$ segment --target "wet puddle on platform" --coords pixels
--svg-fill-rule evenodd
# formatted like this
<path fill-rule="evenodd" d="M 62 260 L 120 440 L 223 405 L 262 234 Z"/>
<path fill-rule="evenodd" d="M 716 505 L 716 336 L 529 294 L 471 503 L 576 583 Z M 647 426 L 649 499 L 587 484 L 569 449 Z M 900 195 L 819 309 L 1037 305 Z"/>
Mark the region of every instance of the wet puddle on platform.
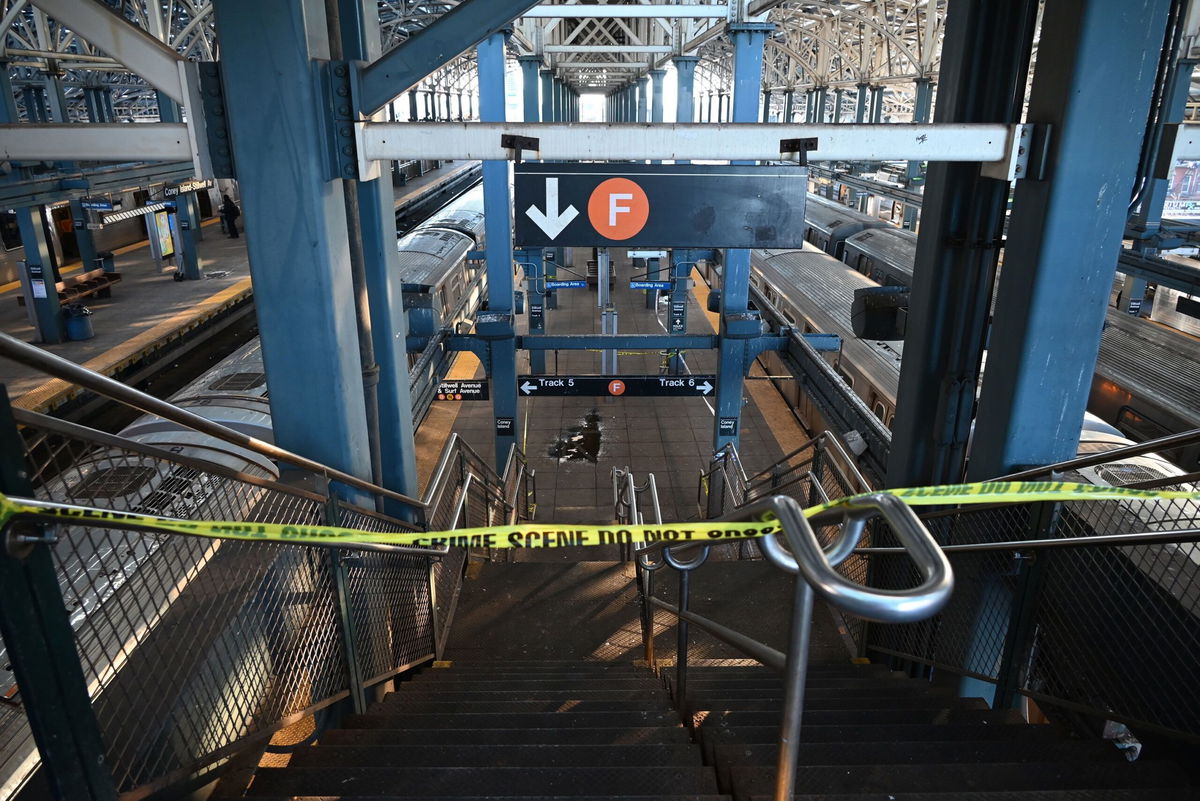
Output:
<path fill-rule="evenodd" d="M 550 445 L 547 455 L 565 461 L 584 461 L 596 463 L 600 452 L 602 436 L 601 417 L 597 410 L 593 409 L 584 418 L 581 425 L 568 427 L 559 433 L 555 442 Z"/>

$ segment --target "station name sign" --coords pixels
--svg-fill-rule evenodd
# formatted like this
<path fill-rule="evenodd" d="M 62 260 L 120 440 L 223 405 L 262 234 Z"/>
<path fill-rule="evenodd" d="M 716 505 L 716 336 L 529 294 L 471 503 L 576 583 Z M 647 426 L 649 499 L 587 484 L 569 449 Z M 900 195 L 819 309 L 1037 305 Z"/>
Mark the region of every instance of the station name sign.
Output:
<path fill-rule="evenodd" d="M 208 189 L 214 186 L 213 180 L 209 179 L 202 180 L 196 179 L 178 184 L 164 186 L 162 194 L 164 198 L 169 198 L 178 197 L 179 195 L 204 189 Z"/>
<path fill-rule="evenodd" d="M 770 248 L 802 248 L 808 168 L 801 165 L 715 165 L 573 164 L 528 162 L 515 165 L 515 241 L 520 247 L 591 246 Z"/>
<path fill-rule="evenodd" d="M 436 400 L 455 401 L 481 401 L 489 399 L 489 383 L 484 380 L 452 380 L 439 382 Z"/>

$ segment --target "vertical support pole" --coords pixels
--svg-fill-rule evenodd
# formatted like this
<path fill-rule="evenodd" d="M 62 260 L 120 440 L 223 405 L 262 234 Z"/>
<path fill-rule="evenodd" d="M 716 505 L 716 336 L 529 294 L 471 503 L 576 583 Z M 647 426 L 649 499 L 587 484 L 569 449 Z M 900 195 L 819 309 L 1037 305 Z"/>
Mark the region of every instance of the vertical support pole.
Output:
<path fill-rule="evenodd" d="M 651 116 L 650 121 L 654 123 L 661 123 L 664 119 L 664 102 L 663 98 L 664 80 L 667 71 L 661 69 L 653 69 L 648 72 L 652 82 Z"/>
<path fill-rule="evenodd" d="M 856 100 L 855 123 L 860 124 L 865 123 L 867 114 L 868 100 L 869 84 L 865 82 L 861 82 L 856 85 Z"/>
<path fill-rule="evenodd" d="M 57 801 L 116 801 L 117 793 L 106 759 L 103 739 L 93 711 L 75 640 L 56 574 L 50 544 L 44 541 L 26 546 L 27 552 L 15 555 L 5 549 L 3 540 L 18 533 L 38 539 L 53 532 L 53 527 L 24 523 L 11 523 L 0 530 L 0 629 L 21 695 L 22 705 L 42 762 L 42 771 Z M 0 385 L 0 486 L 0 491 L 7 495 L 31 497 L 35 496 L 23 462 L 24 449 L 11 411 L 5 386 Z"/>
<path fill-rule="evenodd" d="M 687 331 L 688 288 L 691 271 L 694 264 L 694 258 L 690 249 L 671 252 L 671 268 L 673 281 L 670 302 L 668 331 L 670 335 L 686 335 Z M 678 351 L 674 350 L 670 357 L 669 374 L 676 375 L 682 373 L 682 364 Z"/>
<path fill-rule="evenodd" d="M 419 119 L 417 102 L 417 90 L 413 89 L 408 92 L 409 118 L 410 121 L 416 121 Z"/>
<path fill-rule="evenodd" d="M 760 121 L 763 123 L 768 123 L 771 101 L 771 93 L 769 89 L 765 87 L 762 90 L 761 113 L 761 117 Z"/>
<path fill-rule="evenodd" d="M 959 482 L 962 477 L 982 355 L 990 317 L 990 300 L 1008 195 L 1008 183 L 981 176 L 978 164 L 931 162 L 916 257 L 904 363 L 900 378 L 887 486 L 916 486 Z M 1038 5 L 1037 0 L 987 0 L 981 3 L 952 5 L 947 15 L 940 94 L 935 120 L 939 123 L 1013 123 L 1020 119 Z"/>
<path fill-rule="evenodd" d="M 323 1 L 264 0 L 250 4 L 237 0 L 214 0 L 225 67 L 224 90 L 247 228 L 256 234 L 246 241 L 257 297 L 257 314 L 268 378 L 276 444 L 362 478 L 370 477 L 370 456 L 349 259 L 346 208 L 340 181 L 329 182 L 318 167 L 327 161 L 319 120 L 328 114 L 310 58 L 329 58 Z M 312 392 L 312 376 L 317 375 L 337 392 Z M 343 496 L 365 501 L 354 493 L 342 492 Z"/>
<path fill-rule="evenodd" d="M 690 123 L 694 121 L 695 106 L 694 93 L 694 84 L 695 72 L 699 59 L 695 56 L 675 56 L 672 60 L 676 74 L 676 110 L 675 114 L 677 123 Z M 677 163 L 686 163 L 686 161 L 681 161 Z"/>
<path fill-rule="evenodd" d="M 785 693 L 780 732 L 774 801 L 789 801 L 793 798 L 801 735 L 805 689 L 814 602 L 814 593 L 808 581 L 800 580 L 795 582 L 794 601 L 785 671 Z"/>
<path fill-rule="evenodd" d="M 524 272 L 526 279 L 526 290 L 528 298 L 528 332 L 533 335 L 543 334 L 546 330 L 545 321 L 545 268 L 543 257 L 545 252 L 554 252 L 550 249 L 531 248 L 514 251 L 514 258 Z M 529 349 L 530 373 L 541 374 L 545 373 L 545 351 L 541 349 Z"/>
<path fill-rule="evenodd" d="M 921 77 L 916 80 L 914 109 L 912 123 L 927 123 L 930 118 L 932 95 L 932 80 L 928 77 Z M 911 191 L 922 177 L 921 161 L 917 160 L 909 160 L 906 170 L 907 186 Z M 904 210 L 904 228 L 911 230 L 915 228 L 918 210 L 916 207 L 906 204 Z"/>
<path fill-rule="evenodd" d="M 27 83 L 22 90 L 23 100 L 28 121 L 32 123 L 45 123 L 50 121 L 43 87 Z"/>
<path fill-rule="evenodd" d="M 541 62 L 540 56 L 526 55 L 518 58 L 522 73 L 523 85 L 523 114 L 525 122 L 540 122 L 539 95 L 539 79 L 538 74 Z"/>
<path fill-rule="evenodd" d="M 194 218 L 188 200 L 194 193 L 180 194 L 176 199 L 176 219 L 179 236 L 176 245 L 178 272 L 188 280 L 198 280 L 203 278 L 197 245 L 197 235 L 198 219 Z M 159 109 L 159 118 L 161 122 L 177 123 L 182 121 L 178 104 L 161 92 L 156 92 Z"/>
<path fill-rule="evenodd" d="M 492 160 L 483 163 L 484 203 L 489 312 L 494 315 L 507 315 L 507 323 L 498 320 L 489 335 L 492 369 L 492 399 L 494 418 L 511 422 L 506 434 L 498 422 L 495 440 L 495 462 L 498 471 L 503 469 L 510 449 L 516 445 L 517 384 L 515 334 L 513 327 L 513 268 L 511 202 L 509 194 L 509 162 Z M 505 122 L 505 32 L 497 32 L 483 40 L 477 47 L 481 120 L 485 122 Z M 552 98 L 556 90 L 548 71 L 542 74 L 548 82 Z"/>
<path fill-rule="evenodd" d="M 715 453 L 729 444 L 738 445 L 744 377 L 748 367 L 746 357 L 746 340 L 760 333 L 760 320 L 748 311 L 748 297 L 750 273 L 750 250 L 729 249 L 723 271 L 720 310 L 719 362 L 715 406 L 713 449 Z M 729 27 L 734 49 L 734 75 L 733 122 L 754 122 L 757 116 L 758 92 L 761 83 L 764 45 L 767 33 L 775 27 L 770 24 L 747 24 Z"/>
<path fill-rule="evenodd" d="M 353 599 L 349 590 L 348 572 L 345 560 L 345 551 L 336 548 L 327 550 L 326 555 L 332 576 L 339 629 L 346 660 L 348 688 L 352 710 L 356 714 L 363 714 L 368 706 L 365 693 L 365 680 L 359 655 L 358 638 L 353 611 Z M 340 513 L 336 498 L 329 496 L 326 501 L 324 512 L 326 525 L 334 526 L 341 525 Z"/>
<path fill-rule="evenodd" d="M 548 69 L 541 69 L 539 72 L 541 80 L 541 122 L 554 122 L 558 121 L 554 115 L 554 103 L 553 99 L 554 91 L 554 80 L 553 73 Z M 483 99 L 481 93 L 480 102 L 481 114 L 482 116 Z"/>
<path fill-rule="evenodd" d="M 790 88 L 785 92 L 784 99 L 784 107 L 781 122 L 786 124 L 790 124 L 792 120 L 795 90 Z"/>
<path fill-rule="evenodd" d="M 116 118 L 113 103 L 113 93 L 112 89 L 108 87 L 104 87 L 101 91 L 101 95 L 103 99 L 106 112 L 106 117 L 109 122 L 115 122 Z"/>
<path fill-rule="evenodd" d="M 649 79 L 646 75 L 638 78 L 636 83 L 637 91 L 637 122 L 642 123 L 648 122 L 649 118 Z"/>
<path fill-rule="evenodd" d="M 999 283 L 988 365 L 979 400 L 979 419 L 988 423 L 975 432 L 969 475 L 990 477 L 1018 465 L 1047 464 L 1073 457 L 1090 388 L 1117 257 L 1119 252 L 1157 63 L 1163 43 L 1171 0 L 1149 0 L 1134 7 L 1119 0 L 1050 0 L 1044 10 L 1038 60 L 1029 102 L 1029 120 L 1052 126 L 1045 179 L 1016 182 L 1004 272 Z M 1124 110 L 1120 116 L 1104 113 L 1116 103 Z M 1103 125 L 1104 137 L 1095 133 Z"/>
<path fill-rule="evenodd" d="M 52 121 L 60 123 L 70 123 L 68 106 L 62 81 L 64 74 L 55 63 L 51 62 L 45 76 L 45 92 Z"/>
<path fill-rule="evenodd" d="M 40 342 L 48 344 L 61 343 L 64 338 L 64 322 L 56 287 L 57 279 L 51 258 L 50 247 L 42 222 L 43 206 L 34 206 L 15 209 L 18 226 L 23 247 L 25 268 L 21 277 L 22 289 L 31 321 L 37 329 Z"/>
<path fill-rule="evenodd" d="M 871 122 L 877 124 L 882 122 L 884 86 L 876 86 L 872 88 L 872 99 Z"/>
<path fill-rule="evenodd" d="M 99 123 L 108 122 L 107 113 L 101 93 L 100 87 L 87 86 L 83 88 L 85 104 L 89 121 L 93 123 Z"/>
<path fill-rule="evenodd" d="M 688 635 L 688 621 L 681 616 L 677 620 L 676 667 L 675 698 L 676 708 L 681 711 L 686 710 L 688 661 L 689 642 Z M 690 570 L 677 570 L 679 577 L 679 594 L 678 607 L 681 613 L 689 611 L 690 603 Z"/>
<path fill-rule="evenodd" d="M 390 180 L 383 177 L 368 181 L 352 181 L 347 199 L 347 228 L 353 240 L 352 255 L 361 259 L 361 277 L 366 289 L 365 307 L 358 311 L 365 325 L 369 349 L 362 347 L 361 366 L 368 426 L 373 448 L 375 479 L 387 488 L 413 497 L 419 493 L 415 436 L 406 346 L 407 322 L 403 303 L 394 208 L 394 191 Z M 383 54 L 377 9 L 373 0 L 339 0 L 340 31 L 343 57 L 350 61 L 371 62 Z M 397 517 L 410 518 L 413 511 L 384 498 L 384 511 Z"/>
<path fill-rule="evenodd" d="M 828 96 L 828 89 L 824 85 L 815 89 L 815 99 L 814 122 L 818 124 L 824 124 L 826 121 L 826 108 Z"/>
<path fill-rule="evenodd" d="M 76 198 L 70 201 L 70 208 L 76 243 L 83 271 L 87 271 L 96 268 L 97 252 L 93 232 L 87 228 L 87 214 L 83 207 L 80 199 Z"/>
<path fill-rule="evenodd" d="M 844 93 L 844 89 L 840 88 L 836 88 L 834 92 L 834 104 L 832 122 L 839 125 L 842 121 L 842 101 Z"/>
<path fill-rule="evenodd" d="M 1148 179 L 1148 185 L 1142 193 L 1142 198 L 1131 218 L 1129 227 L 1135 232 L 1145 234 L 1157 233 L 1161 227 L 1162 214 L 1170 184 L 1170 178 L 1175 166 L 1171 159 L 1163 153 L 1162 128 L 1183 122 L 1190 93 L 1192 76 L 1198 60 L 1192 59 L 1179 59 L 1171 76 L 1165 94 L 1164 109 L 1160 129 L 1156 135 L 1155 149 L 1158 157 L 1151 162 L 1152 172 Z M 1135 249 L 1139 243 L 1135 241 Z"/>

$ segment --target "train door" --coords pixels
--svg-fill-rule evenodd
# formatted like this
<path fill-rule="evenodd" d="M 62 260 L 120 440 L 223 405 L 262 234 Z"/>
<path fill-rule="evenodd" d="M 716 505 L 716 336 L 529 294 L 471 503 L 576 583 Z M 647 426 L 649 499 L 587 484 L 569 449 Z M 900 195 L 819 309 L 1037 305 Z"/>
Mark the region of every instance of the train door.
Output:
<path fill-rule="evenodd" d="M 53 230 L 57 235 L 61 250 L 62 262 L 66 263 L 78 260 L 80 257 L 70 205 L 52 207 L 51 212 Z"/>

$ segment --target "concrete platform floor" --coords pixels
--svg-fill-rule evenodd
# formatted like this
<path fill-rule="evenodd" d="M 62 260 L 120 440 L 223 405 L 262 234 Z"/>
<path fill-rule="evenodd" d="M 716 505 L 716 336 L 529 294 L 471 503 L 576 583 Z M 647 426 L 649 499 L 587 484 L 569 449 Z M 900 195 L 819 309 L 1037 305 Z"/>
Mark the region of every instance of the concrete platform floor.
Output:
<path fill-rule="evenodd" d="M 663 521 L 698 520 L 697 494 L 700 471 L 710 463 L 715 415 L 705 398 L 627 397 L 537 397 L 519 399 L 517 426 L 519 442 L 537 475 L 537 519 L 558 523 L 612 521 L 612 468 L 632 468 L 639 483 L 652 471 L 658 484 Z M 763 469 L 808 438 L 769 381 L 747 381 L 740 452 L 748 469 Z M 450 431 L 457 432 L 485 458 L 495 459 L 492 408 L 489 402 L 437 402 L 418 433 L 419 468 L 424 483 Z M 656 314 L 645 308 L 644 292 L 627 289 L 633 269 L 623 250 L 616 250 L 617 282 L 613 297 L 619 316 L 618 330 L 623 333 L 663 333 L 667 308 L 663 303 Z M 559 309 L 547 311 L 547 333 L 600 333 L 600 317 L 595 289 L 559 290 Z M 600 373 L 600 354 L 586 351 L 547 353 L 547 375 L 595 375 Z M 688 308 L 688 331 L 712 334 L 715 317 L 702 310 L 708 289 L 698 280 Z M 628 375 L 658 375 L 661 356 L 657 352 L 619 357 L 618 373 Z M 564 457 L 558 453 L 560 440 L 579 434 L 589 437 L 596 449 L 594 456 Z M 716 351 L 694 351 L 685 356 L 693 373 L 715 373 Z M 460 356 L 451 378 L 483 378 L 483 372 L 473 355 Z M 576 269 L 582 272 L 591 249 L 575 249 Z M 527 316 L 518 316 L 518 331 L 526 331 Z M 521 355 L 520 373 L 529 372 L 527 356 Z"/>

